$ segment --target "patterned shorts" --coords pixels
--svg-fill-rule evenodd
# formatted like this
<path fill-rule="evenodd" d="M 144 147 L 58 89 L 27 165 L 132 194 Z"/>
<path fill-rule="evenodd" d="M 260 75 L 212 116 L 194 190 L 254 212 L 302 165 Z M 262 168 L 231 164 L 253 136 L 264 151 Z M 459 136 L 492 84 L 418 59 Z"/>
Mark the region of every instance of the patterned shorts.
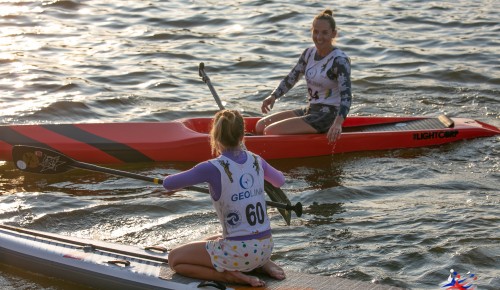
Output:
<path fill-rule="evenodd" d="M 212 263 L 215 269 L 220 272 L 229 271 L 235 271 L 248 272 L 263 265 L 268 262 L 271 256 L 274 245 L 272 237 L 262 239 L 256 239 L 244 241 L 236 241 L 224 239 L 211 240 L 207 241 L 206 248 L 211 258 Z"/>
<path fill-rule="evenodd" d="M 304 121 L 318 131 L 318 133 L 326 133 L 329 129 L 333 123 L 338 114 L 338 110 L 337 107 L 333 106 L 318 104 L 309 104 L 311 106 L 300 109 L 295 109 L 294 112 L 297 116 L 301 117 Z"/>

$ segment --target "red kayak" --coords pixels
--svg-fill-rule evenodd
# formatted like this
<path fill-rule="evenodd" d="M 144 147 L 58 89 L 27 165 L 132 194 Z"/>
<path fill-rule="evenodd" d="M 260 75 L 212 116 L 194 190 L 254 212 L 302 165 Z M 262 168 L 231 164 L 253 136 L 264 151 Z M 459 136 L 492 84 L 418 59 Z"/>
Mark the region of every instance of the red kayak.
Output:
<path fill-rule="evenodd" d="M 12 161 L 12 145 L 28 145 L 49 148 L 60 152 L 79 161 L 104 164 L 117 163 L 165 161 L 199 162 L 211 158 L 208 133 L 212 118 L 187 118 L 168 122 L 100 123 L 23 125 L 0 125 L 0 160 Z M 344 123 L 343 132 L 335 146 L 327 143 L 326 134 L 280 135 L 252 135 L 258 117 L 245 117 L 247 133 L 245 143 L 248 149 L 260 155 L 267 160 L 319 156 L 350 152 L 434 146 L 466 139 L 495 136 L 500 133 L 500 128 L 475 120 L 462 118 L 449 118 L 443 115 L 437 118 L 431 117 L 368 117 L 354 116 L 348 117 Z"/>

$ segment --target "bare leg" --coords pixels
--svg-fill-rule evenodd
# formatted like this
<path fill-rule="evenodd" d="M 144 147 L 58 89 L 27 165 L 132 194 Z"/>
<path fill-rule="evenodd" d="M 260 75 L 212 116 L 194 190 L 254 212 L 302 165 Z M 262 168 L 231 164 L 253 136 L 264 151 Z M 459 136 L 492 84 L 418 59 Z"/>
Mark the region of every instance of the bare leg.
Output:
<path fill-rule="evenodd" d="M 316 134 L 317 130 L 312 127 L 308 124 L 300 117 L 294 117 L 290 118 L 276 122 L 274 122 L 266 127 L 264 130 L 264 135 L 279 135 L 302 134 Z"/>
<path fill-rule="evenodd" d="M 241 272 L 237 271 L 231 271 L 217 272 L 214 268 L 210 268 L 202 266 L 186 264 L 179 264 L 175 266 L 175 272 L 184 276 L 204 280 L 213 280 L 227 283 L 240 284 L 248 284 L 254 287 L 264 286 L 265 282 L 254 276 L 247 275 Z"/>
<path fill-rule="evenodd" d="M 197 278 L 204 279 L 218 276 L 217 275 L 216 271 L 212 265 L 210 257 L 206 249 L 206 241 L 199 241 L 180 246 L 170 251 L 168 258 L 170 267 L 176 272 L 182 275 Z"/>
<path fill-rule="evenodd" d="M 233 271 L 218 272 L 213 266 L 209 255 L 206 249 L 206 242 L 203 241 L 186 244 L 176 248 L 171 251 L 168 256 L 169 264 L 173 271 L 184 276 L 205 280 L 214 280 L 228 283 L 249 284 L 252 286 L 263 286 L 265 283 L 256 277 L 250 276 L 237 271 L 231 272 Z"/>
<path fill-rule="evenodd" d="M 265 128 L 274 123 L 277 122 L 287 119 L 297 117 L 297 116 L 293 111 L 289 110 L 290 111 L 286 111 L 280 112 L 264 117 L 257 121 L 255 129 L 257 135 L 261 135 L 265 133 L 264 132 Z"/>

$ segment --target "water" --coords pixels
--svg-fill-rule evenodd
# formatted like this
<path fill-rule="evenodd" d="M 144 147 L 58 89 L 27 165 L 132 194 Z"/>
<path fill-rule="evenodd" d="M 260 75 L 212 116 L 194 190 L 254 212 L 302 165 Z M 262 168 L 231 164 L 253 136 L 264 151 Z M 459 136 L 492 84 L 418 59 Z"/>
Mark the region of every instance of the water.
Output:
<path fill-rule="evenodd" d="M 218 109 L 207 87 L 198 76 L 198 64 L 203 61 L 214 86 L 228 108 L 238 108 L 248 116 L 260 116 L 260 104 L 295 63 L 302 50 L 311 45 L 309 30 L 313 16 L 325 7 L 314 1 L 104 1 L 0 1 L 0 124 L 142 121 L 165 121 L 185 117 L 212 116 Z M 274 210 L 270 211 L 277 246 L 273 259 L 288 269 L 416 289 L 438 289 L 452 268 L 462 273 L 469 271 L 479 274 L 479 289 L 500 289 L 499 181 L 500 153 L 498 136 L 461 142 L 440 147 L 338 155 L 317 158 L 271 161 L 273 165 L 285 173 L 287 182 L 283 189 L 294 203 L 300 201 L 305 205 L 305 214 L 287 227 Z M 337 43 L 352 59 L 352 77 L 354 97 L 351 115 L 395 115 L 436 116 L 442 113 L 475 119 L 500 126 L 500 40 L 500 4 L 496 1 L 339 1 L 332 7 L 341 33 Z M 200 193 L 184 191 L 168 195 L 159 187 L 132 180 L 77 170 L 55 176 L 25 176 L 3 161 L 0 165 L 0 222 L 23 227 L 133 245 L 163 244 L 169 247 L 217 233 L 218 227 L 208 197 Z M 0 264 L 0 286 L 4 289 L 68 289 L 76 286 Z M 190 163 L 123 164 L 120 169 L 155 176 L 190 168 Z M 276 105 L 275 110 L 294 108 L 304 103 L 305 83 L 301 83 Z"/>

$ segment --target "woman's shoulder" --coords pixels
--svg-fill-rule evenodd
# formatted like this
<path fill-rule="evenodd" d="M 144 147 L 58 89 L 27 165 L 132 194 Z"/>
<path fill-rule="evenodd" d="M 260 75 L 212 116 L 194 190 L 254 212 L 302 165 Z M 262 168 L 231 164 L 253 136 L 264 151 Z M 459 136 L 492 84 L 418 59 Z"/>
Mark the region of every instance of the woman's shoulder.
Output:
<path fill-rule="evenodd" d="M 250 155 L 252 157 L 252 161 L 259 161 L 263 168 L 266 168 L 268 165 L 268 163 L 264 158 L 257 154 L 250 151 L 247 151 Z"/>
<path fill-rule="evenodd" d="M 334 61 L 334 65 L 350 65 L 351 61 L 350 58 L 344 51 L 337 47 L 335 47 L 333 51 L 332 50 Z"/>
<path fill-rule="evenodd" d="M 307 56 L 315 53 L 316 49 L 316 47 L 314 46 L 310 46 L 306 48 L 305 48 L 302 53 L 303 56 Z"/>
<path fill-rule="evenodd" d="M 299 61 L 300 62 L 307 63 L 310 58 L 315 55 L 316 49 L 316 47 L 315 46 L 311 46 L 306 48 L 305 48 L 301 54 Z"/>
<path fill-rule="evenodd" d="M 339 47 L 335 47 L 332 52 L 334 53 L 335 57 L 340 57 L 349 58 L 346 52 L 345 52 L 340 48 Z"/>
<path fill-rule="evenodd" d="M 257 158 L 261 159 L 263 158 L 259 155 L 251 151 L 247 150 L 246 151 L 246 152 L 248 156 L 252 156 L 253 158 Z"/>
<path fill-rule="evenodd" d="M 219 161 L 216 161 L 221 159 L 213 158 L 215 159 L 212 159 L 198 163 L 193 169 L 200 173 L 206 173 L 207 171 L 211 171 L 216 169 L 216 168 L 214 163 Z"/>

